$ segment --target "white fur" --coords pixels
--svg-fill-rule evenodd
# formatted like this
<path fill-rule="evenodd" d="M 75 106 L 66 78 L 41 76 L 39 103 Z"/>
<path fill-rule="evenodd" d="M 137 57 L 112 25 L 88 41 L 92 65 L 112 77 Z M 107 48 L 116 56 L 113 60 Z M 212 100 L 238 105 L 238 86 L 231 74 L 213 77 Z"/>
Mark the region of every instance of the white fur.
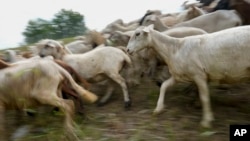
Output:
<path fill-rule="evenodd" d="M 161 28 L 160 26 L 165 27 L 163 26 L 170 27 L 171 27 L 175 25 L 176 24 L 193 19 L 194 18 L 205 14 L 202 9 L 201 9 L 197 7 L 193 6 L 189 8 L 188 9 L 176 14 L 177 13 L 169 14 L 159 14 L 159 12 L 155 11 L 148 11 L 148 13 L 151 12 L 152 14 L 147 16 L 144 20 L 142 24 L 142 25 L 147 26 L 154 23 L 156 25 L 154 26 L 159 26 L 159 28 Z M 158 19 L 155 18 L 157 17 Z M 164 30 L 159 30 L 162 31 Z"/>
<path fill-rule="evenodd" d="M 138 23 L 136 22 L 131 24 L 127 24 L 123 23 L 124 22 L 120 19 L 117 20 L 107 25 L 102 31 L 102 33 L 113 33 L 115 31 L 121 31 L 123 32 L 133 30 L 137 28 L 138 27 Z"/>
<path fill-rule="evenodd" d="M 207 81 L 214 81 L 230 83 L 244 80 L 249 78 L 250 58 L 249 54 L 250 52 L 250 26 L 237 27 L 209 34 L 200 35 L 182 38 L 174 38 L 163 34 L 152 29 L 152 25 L 143 29 L 138 29 L 132 37 L 131 37 L 127 47 L 129 53 L 135 52 L 149 46 L 155 50 L 165 62 L 168 65 L 171 76 L 168 80 L 164 81 L 160 90 L 160 94 L 154 114 L 160 113 L 164 108 L 164 98 L 166 90 L 177 82 L 195 82 L 198 87 L 203 110 L 201 125 L 209 128 L 210 123 L 213 119 L 213 115 L 210 104 L 209 90 L 207 85 Z"/>
<path fill-rule="evenodd" d="M 207 14 L 200 16 L 188 21 L 177 24 L 174 26 L 172 27 L 184 27 L 182 26 L 190 27 L 194 27 L 202 29 L 209 33 L 210 33 L 233 27 L 240 26 L 242 23 L 241 19 L 235 10 L 217 10 L 217 11 Z"/>
<path fill-rule="evenodd" d="M 115 47 L 98 47 L 86 53 L 82 54 L 70 54 L 65 52 L 63 46 L 58 44 L 55 40 L 49 40 L 45 41 L 41 41 L 37 44 L 39 49 L 40 49 L 40 53 L 39 54 L 43 56 L 52 55 L 54 58 L 63 60 L 65 62 L 73 68 L 85 79 L 90 82 L 99 82 L 105 80 L 108 78 L 112 80 L 108 85 L 109 89 L 101 101 L 101 103 L 105 103 L 111 95 L 114 88 L 114 85 L 112 85 L 112 81 L 113 81 L 120 85 L 122 89 L 125 103 L 130 102 L 129 96 L 128 93 L 127 86 L 124 79 L 119 73 L 123 68 L 126 63 L 131 65 L 131 61 L 128 55 L 125 54 L 122 50 L 114 48 Z M 47 47 L 49 42 L 50 43 L 54 45 L 53 46 Z"/>
<path fill-rule="evenodd" d="M 152 48 L 146 48 L 148 49 L 143 49 L 143 50 L 132 55 L 131 58 L 133 62 L 134 66 L 132 69 L 134 69 L 135 73 L 137 73 L 138 74 L 134 76 L 140 76 L 142 72 L 141 70 L 144 70 L 147 75 L 154 79 L 161 80 L 163 79 L 161 78 L 168 78 L 166 74 L 166 73 L 157 70 L 157 64 L 165 64 L 163 60 L 158 56 Z M 180 38 L 197 35 L 205 34 L 207 33 L 203 30 L 198 28 L 190 27 L 175 27 L 177 28 L 172 28 L 166 31 L 162 32 L 163 34 L 168 35 L 172 37 Z M 127 44 L 130 38 L 134 33 L 135 31 L 120 32 L 116 31 L 110 38 L 110 40 L 114 41 L 114 44 L 118 46 L 127 46 Z M 134 81 L 139 81 L 140 77 L 133 77 L 133 79 L 139 79 Z M 141 29 L 144 27 L 140 27 Z M 159 75 L 162 74 L 164 75 Z"/>
<path fill-rule="evenodd" d="M 45 104 L 60 108 L 65 114 L 65 121 L 64 126 L 70 140 L 77 140 L 74 130 L 72 122 L 72 118 L 74 110 L 74 106 L 71 100 L 66 100 L 61 97 L 61 89 L 60 85 L 63 81 L 67 80 L 73 89 L 80 95 L 89 95 L 90 93 L 86 90 L 85 90 L 75 82 L 68 72 L 55 63 L 51 60 L 47 59 L 38 59 L 34 60 L 27 60 L 23 62 L 13 64 L 9 67 L 0 70 L 0 119 L 0 140 L 8 140 L 2 133 L 6 133 L 2 130 L 5 130 L 4 125 L 4 113 L 5 109 L 11 109 L 19 110 L 35 107 L 41 104 Z"/>
<path fill-rule="evenodd" d="M 16 62 L 21 60 L 25 60 L 27 58 L 22 57 L 21 55 L 17 55 L 16 51 L 14 50 L 7 50 L 4 52 L 5 54 L 4 60 L 11 63 Z"/>
<path fill-rule="evenodd" d="M 84 42 L 86 41 L 79 40 L 78 40 L 71 42 L 65 45 L 65 47 L 67 47 L 71 52 L 75 54 L 88 52 L 89 51 L 93 49 L 94 48 L 90 45 L 88 45 Z"/>

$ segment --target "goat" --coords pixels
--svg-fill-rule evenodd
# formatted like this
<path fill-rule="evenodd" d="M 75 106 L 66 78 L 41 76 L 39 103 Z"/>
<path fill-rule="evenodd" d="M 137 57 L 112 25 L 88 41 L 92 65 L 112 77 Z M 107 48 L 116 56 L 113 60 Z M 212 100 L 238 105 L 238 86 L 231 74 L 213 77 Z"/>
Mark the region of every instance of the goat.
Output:
<path fill-rule="evenodd" d="M 194 27 L 202 29 L 209 33 L 210 33 L 233 27 L 239 26 L 242 25 L 242 21 L 237 12 L 238 11 L 232 10 L 220 10 L 200 16 L 188 21 L 177 24 L 172 27 Z"/>
<path fill-rule="evenodd" d="M 191 6 L 191 7 L 184 11 L 177 14 L 162 14 L 155 10 L 153 11 L 147 11 L 147 12 L 143 17 L 140 22 L 140 25 L 147 25 L 147 21 L 148 23 L 151 19 L 152 21 L 151 16 L 155 16 L 159 17 L 160 21 L 162 22 L 164 26 L 168 26 L 171 27 L 178 23 L 179 23 L 190 20 L 194 18 L 205 14 L 205 12 L 201 9 L 195 6 Z"/>
<path fill-rule="evenodd" d="M 62 85 L 62 92 L 63 98 L 69 99 L 73 99 L 74 103 L 76 106 L 76 112 L 83 114 L 83 102 L 81 98 L 78 95 L 70 86 L 68 83 L 69 82 L 64 81 Z M 80 77 L 78 73 L 71 67 L 62 61 L 60 60 L 56 60 L 55 58 L 54 62 L 56 63 L 66 70 L 72 77 L 76 82 L 84 86 L 85 89 L 89 89 L 90 86 L 88 82 Z M 13 65 L 8 63 L 1 60 L 0 61 L 0 69 L 4 69 L 5 68 L 10 67 Z M 38 56 L 34 57 L 30 59 L 40 59 L 40 57 Z M 18 62 L 14 64 L 17 64 L 22 63 L 23 60 L 19 60 L 22 62 Z M 47 57 L 46 59 L 51 59 Z"/>
<path fill-rule="evenodd" d="M 42 57 L 50 55 L 57 59 L 63 60 L 65 62 L 73 68 L 79 73 L 81 77 L 85 79 L 89 82 L 98 82 L 109 79 L 112 80 L 108 86 L 108 90 L 104 97 L 100 101 L 101 105 L 105 103 L 111 95 L 114 89 L 114 85 L 111 85 L 113 81 L 120 85 L 122 89 L 124 97 L 125 107 L 126 108 L 130 107 L 131 103 L 128 92 L 127 86 L 123 77 L 119 73 L 123 68 L 125 64 L 130 65 L 132 62 L 128 55 L 121 50 L 113 47 L 98 47 L 86 53 L 82 54 L 70 54 L 66 52 L 64 47 L 60 44 L 54 40 L 42 40 L 36 44 L 39 49 L 40 49 L 39 54 Z M 82 67 L 87 66 L 89 67 Z"/>
<path fill-rule="evenodd" d="M 62 98 L 61 89 L 62 84 L 64 81 L 68 81 L 72 88 L 76 91 L 79 96 L 89 102 L 93 102 L 97 100 L 97 97 L 92 93 L 84 89 L 75 82 L 68 72 L 58 65 L 52 61 L 47 59 L 27 60 L 11 64 L 11 66 L 0 70 L 0 135 L 0 140 L 7 140 L 7 138 L 3 131 L 5 129 L 4 125 L 5 121 L 4 114 L 6 109 L 14 109 L 21 110 L 27 108 L 34 107 L 45 104 L 57 107 L 64 112 L 65 116 L 64 128 L 66 132 L 66 137 L 70 140 L 78 140 L 78 139 L 74 132 L 74 128 L 72 122 L 72 118 L 74 111 L 74 106 L 71 100 L 66 100 Z"/>
<path fill-rule="evenodd" d="M 143 67 L 146 71 L 145 73 L 152 78 L 157 80 L 160 84 L 160 80 L 162 80 L 162 78 L 166 78 L 166 74 L 165 73 L 161 73 L 165 75 L 161 77 L 159 74 L 159 79 L 155 77 L 155 73 L 157 73 L 160 71 L 156 71 L 157 64 L 158 65 L 165 65 L 164 61 L 158 56 L 152 48 L 146 48 L 148 49 L 144 49 L 141 51 L 132 56 L 131 57 L 133 61 L 133 64 L 137 64 L 132 68 L 137 72 L 141 73 L 141 68 Z M 162 32 L 164 34 L 172 37 L 181 38 L 189 36 L 191 36 L 204 34 L 208 33 L 203 30 L 198 28 L 190 27 L 175 27 L 177 28 L 172 28 L 166 31 Z M 110 39 L 113 43 L 114 45 L 121 46 L 127 46 L 128 43 L 130 38 L 133 34 L 136 31 L 131 31 L 123 32 L 117 31 L 111 35 Z M 144 65 L 142 64 L 143 62 L 144 64 Z M 139 27 L 142 28 L 144 27 Z M 140 60 L 142 59 L 143 61 Z"/>
<path fill-rule="evenodd" d="M 160 94 L 154 114 L 157 114 L 163 111 L 164 107 L 164 97 L 167 89 L 178 82 L 195 82 L 198 88 L 203 111 L 201 123 L 202 127 L 210 127 L 213 119 L 213 115 L 210 103 L 209 91 L 207 81 L 213 81 L 223 83 L 231 83 L 249 79 L 250 75 L 249 66 L 250 68 L 250 59 L 249 55 L 250 49 L 250 42 L 249 38 L 250 34 L 250 26 L 246 26 L 236 27 L 213 33 L 188 37 L 182 38 L 174 38 L 163 34 L 154 30 L 152 25 L 145 28 L 136 30 L 132 37 L 131 37 L 126 50 L 130 53 L 136 52 L 146 47 L 152 47 L 168 66 L 171 77 L 163 82 L 160 89 Z"/>
<path fill-rule="evenodd" d="M 138 27 L 138 23 L 134 23 L 129 25 L 124 24 L 122 20 L 120 19 L 117 20 L 107 25 L 102 31 L 102 33 L 111 33 L 115 31 L 120 31 L 124 32 L 126 31 L 133 30 Z"/>

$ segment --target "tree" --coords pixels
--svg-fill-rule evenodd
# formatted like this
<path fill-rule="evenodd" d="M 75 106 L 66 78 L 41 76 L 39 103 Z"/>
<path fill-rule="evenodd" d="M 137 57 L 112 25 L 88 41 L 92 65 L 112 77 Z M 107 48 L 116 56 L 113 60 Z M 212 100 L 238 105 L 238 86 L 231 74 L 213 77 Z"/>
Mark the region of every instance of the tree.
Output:
<path fill-rule="evenodd" d="M 33 43 L 45 38 L 55 39 L 59 39 L 69 37 L 71 37 L 84 34 L 87 29 L 85 25 L 84 18 L 84 16 L 77 12 L 71 11 L 73 10 L 67 10 L 63 9 L 58 12 L 52 20 L 53 21 L 49 21 L 42 19 L 38 18 L 38 19 L 29 21 L 27 26 L 22 34 L 25 36 L 25 42 L 28 43 Z"/>
<path fill-rule="evenodd" d="M 58 13 L 56 14 L 54 20 L 53 18 L 52 22 L 56 28 L 56 36 L 58 39 L 60 38 L 73 37 L 71 36 L 82 35 L 86 30 L 86 28 L 84 20 L 84 15 L 83 17 L 80 13 L 72 11 L 73 10 L 67 10 L 63 9 Z"/>
<path fill-rule="evenodd" d="M 54 37 L 55 29 L 51 24 L 50 22 L 39 18 L 39 19 L 34 20 L 30 20 L 28 23 L 28 25 L 23 33 L 23 34 L 25 37 L 25 42 L 28 43 L 32 43 L 36 42 L 41 39 L 46 38 L 52 38 Z"/>

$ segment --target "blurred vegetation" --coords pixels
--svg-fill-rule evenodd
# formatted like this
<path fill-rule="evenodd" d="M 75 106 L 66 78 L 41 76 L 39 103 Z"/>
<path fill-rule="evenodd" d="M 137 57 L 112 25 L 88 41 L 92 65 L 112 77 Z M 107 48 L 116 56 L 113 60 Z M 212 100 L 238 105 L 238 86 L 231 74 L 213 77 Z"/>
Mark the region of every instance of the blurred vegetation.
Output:
<path fill-rule="evenodd" d="M 73 10 L 67 10 L 63 9 L 61 10 L 55 14 L 53 19 L 50 21 L 39 18 L 34 20 L 30 20 L 27 25 L 24 32 L 22 33 L 25 37 L 25 43 L 28 44 L 34 43 L 42 39 L 48 38 L 52 39 L 56 39 L 67 38 L 75 36 L 82 35 L 86 32 L 87 28 L 85 25 L 84 16 L 77 12 L 71 11 Z"/>

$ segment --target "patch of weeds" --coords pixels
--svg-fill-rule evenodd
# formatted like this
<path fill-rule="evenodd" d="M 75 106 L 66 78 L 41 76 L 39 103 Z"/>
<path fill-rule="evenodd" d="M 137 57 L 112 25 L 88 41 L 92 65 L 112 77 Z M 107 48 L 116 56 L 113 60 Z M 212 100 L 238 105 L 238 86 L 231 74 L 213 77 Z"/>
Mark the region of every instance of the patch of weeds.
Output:
<path fill-rule="evenodd" d="M 131 133 L 131 135 L 128 139 L 128 141 L 143 141 L 143 139 L 142 139 L 145 133 L 144 134 L 144 130 L 140 129 L 136 129 L 132 132 L 134 133 Z"/>
<path fill-rule="evenodd" d="M 150 106 L 155 106 L 157 102 L 159 95 L 159 90 L 151 90 L 147 95 L 147 102 L 148 102 Z"/>
<path fill-rule="evenodd" d="M 167 138 L 168 140 L 169 141 L 175 141 L 176 139 L 176 134 L 174 130 L 173 125 L 170 121 L 166 121 L 168 122 L 165 122 L 164 127 L 165 131 L 164 129 Z"/>
<path fill-rule="evenodd" d="M 100 129 L 99 131 L 97 126 L 96 128 L 95 126 L 93 127 L 86 125 L 87 126 L 82 125 L 81 128 L 79 125 L 76 129 L 76 132 L 80 139 L 87 140 L 85 139 L 90 139 L 97 140 L 101 138 L 102 138 L 102 134 L 103 134 Z"/>
<path fill-rule="evenodd" d="M 19 141 L 35 141 L 33 140 L 40 141 L 62 141 L 60 140 L 64 137 L 62 135 L 63 131 L 62 129 L 56 128 L 47 128 L 45 132 L 41 133 L 33 133 L 33 132 L 31 133 L 27 136 L 23 138 L 24 139 Z"/>

